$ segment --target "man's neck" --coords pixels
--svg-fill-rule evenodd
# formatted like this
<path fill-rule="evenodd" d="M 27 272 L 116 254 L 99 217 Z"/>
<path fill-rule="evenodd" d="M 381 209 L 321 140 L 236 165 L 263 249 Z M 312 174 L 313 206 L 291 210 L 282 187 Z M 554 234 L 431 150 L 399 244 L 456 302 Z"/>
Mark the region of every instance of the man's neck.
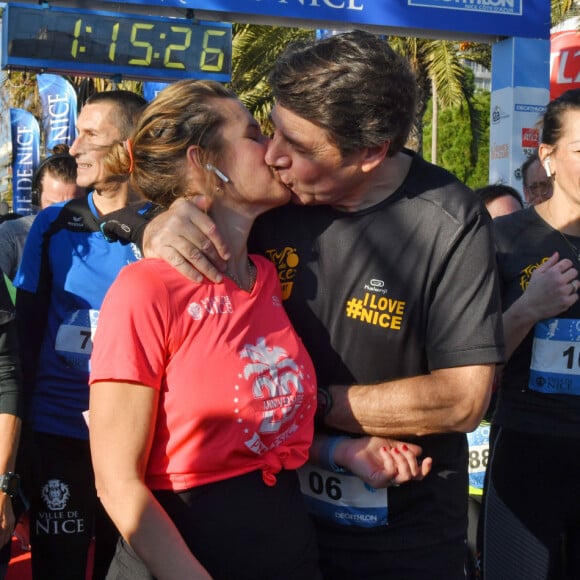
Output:
<path fill-rule="evenodd" d="M 341 200 L 340 204 L 333 205 L 334 209 L 350 212 L 363 210 L 378 204 L 385 200 L 398 190 L 405 180 L 409 172 L 413 160 L 412 156 L 402 151 L 390 158 L 386 158 L 380 166 L 365 181 L 357 194 L 356 192 L 346 200 Z"/>
<path fill-rule="evenodd" d="M 93 189 L 93 202 L 100 215 L 104 215 L 123 208 L 131 202 L 139 200 L 139 196 L 129 189 L 128 182 L 115 184 L 114 188 Z"/>

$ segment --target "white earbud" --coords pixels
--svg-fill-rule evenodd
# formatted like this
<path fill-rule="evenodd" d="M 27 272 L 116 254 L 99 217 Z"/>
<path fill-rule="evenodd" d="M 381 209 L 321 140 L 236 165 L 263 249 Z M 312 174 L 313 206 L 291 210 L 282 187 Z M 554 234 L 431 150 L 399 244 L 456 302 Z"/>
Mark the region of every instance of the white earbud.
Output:
<path fill-rule="evenodd" d="M 215 174 L 222 182 L 227 183 L 231 180 L 222 172 L 217 168 L 208 162 L 206 165 L 206 169 L 215 173 Z"/>
<path fill-rule="evenodd" d="M 550 157 L 546 157 L 544 165 L 545 172 L 546 170 L 547 177 L 552 177 L 552 173 L 550 163 Z"/>

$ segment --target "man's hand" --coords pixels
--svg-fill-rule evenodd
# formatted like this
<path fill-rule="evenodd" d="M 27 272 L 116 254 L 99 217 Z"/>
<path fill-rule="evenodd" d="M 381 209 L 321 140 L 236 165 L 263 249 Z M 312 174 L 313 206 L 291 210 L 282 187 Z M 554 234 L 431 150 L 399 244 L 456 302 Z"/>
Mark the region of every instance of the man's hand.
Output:
<path fill-rule="evenodd" d="M 0 548 L 11 540 L 15 525 L 16 524 L 10 497 L 6 494 L 0 492 Z"/>
<path fill-rule="evenodd" d="M 421 446 L 396 440 L 377 437 L 362 437 L 351 439 L 346 438 L 338 443 L 334 452 L 334 462 L 350 471 L 374 488 L 381 488 L 405 483 L 409 481 L 420 481 L 430 472 L 432 465 L 432 458 L 424 458 L 420 462 L 418 458 L 422 452 Z"/>
<path fill-rule="evenodd" d="M 159 215 L 148 224 L 143 235 L 143 250 L 145 257 L 161 258 L 169 263 L 185 276 L 197 282 L 202 281 L 204 276 L 214 282 L 221 282 L 229 256 L 229 252 L 214 223 L 207 215 L 207 200 L 205 196 L 197 195 L 192 201 L 181 198 L 175 201 L 168 210 Z"/>

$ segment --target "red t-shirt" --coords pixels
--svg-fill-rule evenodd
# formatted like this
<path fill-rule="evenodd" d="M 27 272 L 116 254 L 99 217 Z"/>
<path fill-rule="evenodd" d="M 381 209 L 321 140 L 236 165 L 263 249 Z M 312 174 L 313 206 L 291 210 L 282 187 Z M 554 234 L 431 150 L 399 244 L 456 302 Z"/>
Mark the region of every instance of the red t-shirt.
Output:
<path fill-rule="evenodd" d="M 276 473 L 283 469 L 296 469 L 306 461 L 313 434 L 313 419 L 316 403 L 315 372 L 310 358 L 286 316 L 274 267 L 267 259 L 252 255 L 257 271 L 256 283 L 250 293 L 242 291 L 228 277 L 220 284 L 191 282 L 162 260 L 148 259 L 126 266 L 108 292 L 101 310 L 92 353 L 90 382 L 117 381 L 138 383 L 161 391 L 153 444 L 146 473 L 146 483 L 153 489 L 182 490 L 260 470 L 266 483 L 273 486 Z"/>

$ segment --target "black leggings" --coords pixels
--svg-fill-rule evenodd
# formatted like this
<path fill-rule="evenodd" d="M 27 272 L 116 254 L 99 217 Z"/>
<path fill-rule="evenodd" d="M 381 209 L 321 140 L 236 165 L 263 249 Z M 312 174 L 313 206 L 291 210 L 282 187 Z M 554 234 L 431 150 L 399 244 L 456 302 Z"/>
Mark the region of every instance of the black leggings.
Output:
<path fill-rule="evenodd" d="M 216 580 L 314 580 L 319 578 L 316 539 L 313 526 L 307 513 L 295 471 L 283 471 L 277 475 L 277 484 L 273 487 L 265 486 L 260 472 L 255 472 L 216 483 L 193 488 L 185 492 L 155 491 L 155 496 L 176 525 L 191 551 Z M 138 557 L 125 542 L 120 541 L 106 580 L 150 580 L 152 576 Z"/>
<path fill-rule="evenodd" d="M 77 580 L 85 578 L 91 541 L 95 537 L 93 580 L 104 579 L 113 555 L 118 536 L 118 532 L 109 518 L 97 497 L 88 441 L 35 432 L 29 448 L 31 469 L 30 478 L 27 482 L 27 492 L 30 503 L 30 531 L 33 576 L 35 580 Z"/>
<path fill-rule="evenodd" d="M 526 433 L 503 428 L 495 428 L 492 437 L 491 459 L 488 467 L 481 533 L 483 552 L 483 573 L 486 580 L 506 580 L 519 579 L 533 580 L 578 579 L 580 572 L 580 440 L 576 439 Z"/>

